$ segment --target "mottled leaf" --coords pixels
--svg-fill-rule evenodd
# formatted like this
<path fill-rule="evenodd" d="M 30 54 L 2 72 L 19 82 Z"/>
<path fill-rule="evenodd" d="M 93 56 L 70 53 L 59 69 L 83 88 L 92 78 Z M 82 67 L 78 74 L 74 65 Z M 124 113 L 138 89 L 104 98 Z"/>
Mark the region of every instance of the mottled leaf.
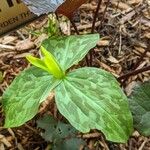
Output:
<path fill-rule="evenodd" d="M 81 60 L 83 59 L 90 49 L 94 47 L 99 39 L 99 35 L 97 34 L 93 34 L 89 35 L 79 35 L 81 36 L 75 35 L 64 37 L 53 37 L 48 39 L 43 42 L 43 46 L 54 55 L 54 56 L 59 63 L 61 67 L 64 71 L 68 69 L 73 65 L 77 63 Z"/>
<path fill-rule="evenodd" d="M 38 111 L 39 106 L 42 101 L 45 100 L 49 93 L 54 87 L 58 85 L 60 81 L 55 79 L 48 73 L 38 68 L 32 67 L 24 71 L 18 76 L 16 78 L 9 87 L 4 93 L 2 98 L 2 102 L 5 114 L 6 119 L 5 120 L 5 127 L 16 127 L 21 125 L 35 116 Z"/>
<path fill-rule="evenodd" d="M 58 141 L 53 145 L 52 149 L 55 150 L 80 150 L 80 147 L 86 145 L 86 143 L 83 139 L 79 138 L 70 138 L 68 139 L 67 139 L 63 141 L 61 140 L 62 141 Z M 87 148 L 86 150 L 88 150 Z"/>
<path fill-rule="evenodd" d="M 37 15 L 48 14 L 50 12 L 55 12 L 58 7 L 65 1 L 63 0 L 43 0 L 45 1 L 37 0 L 23 0 L 23 1 L 28 7 L 31 11 Z"/>
<path fill-rule="evenodd" d="M 105 135 L 108 140 L 116 142 L 125 142 L 128 140 L 129 136 L 132 132 L 132 117 L 130 113 L 126 96 L 120 88 L 118 83 L 114 77 L 109 73 L 103 70 L 95 68 L 89 68 L 85 67 L 80 69 L 75 70 L 68 74 L 61 84 L 55 89 L 56 97 L 56 103 L 59 110 L 61 114 L 65 116 L 71 124 L 73 126 L 80 131 L 85 133 L 90 131 L 90 129 L 97 129 L 102 131 Z"/>
<path fill-rule="evenodd" d="M 149 81 L 147 82 L 146 82 L 140 85 L 137 85 L 133 91 L 129 98 L 130 109 L 131 109 L 133 115 L 134 125 L 137 130 L 142 134 L 146 136 L 150 136 L 150 81 Z"/>
<path fill-rule="evenodd" d="M 42 137 L 47 141 L 52 142 L 53 147 L 51 148 L 54 150 L 77 150 L 79 149 L 81 144 L 84 145 L 85 145 L 85 141 L 83 139 L 77 138 L 76 137 L 78 131 L 69 124 L 64 123 L 59 121 L 56 121 L 52 116 L 46 115 L 42 118 L 41 118 L 37 121 L 38 127 L 39 127 L 45 130 L 44 131 L 42 134 Z"/>
<path fill-rule="evenodd" d="M 78 131 L 69 124 L 64 123 L 59 121 L 56 121 L 52 116 L 46 115 L 42 118 L 41 118 L 37 121 L 38 127 L 39 127 L 45 130 L 42 135 L 43 138 L 47 141 L 52 141 L 50 142 L 54 141 L 53 142 L 57 140 L 58 140 L 62 139 L 61 140 L 65 138 L 73 136 L 71 137 L 74 137 L 76 133 L 77 134 Z"/>

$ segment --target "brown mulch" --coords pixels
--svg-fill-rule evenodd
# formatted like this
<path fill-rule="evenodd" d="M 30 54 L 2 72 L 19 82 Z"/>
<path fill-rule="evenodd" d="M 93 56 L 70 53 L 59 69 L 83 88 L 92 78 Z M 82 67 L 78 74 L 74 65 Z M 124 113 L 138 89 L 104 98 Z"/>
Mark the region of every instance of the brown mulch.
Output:
<path fill-rule="evenodd" d="M 111 1 L 108 6 L 106 13 L 102 13 L 105 11 L 107 0 L 104 0 L 99 11 L 97 20 L 96 21 L 96 27 L 95 32 L 100 33 L 101 39 L 98 43 L 96 48 L 93 51 L 92 65 L 96 67 L 102 68 L 110 72 L 117 77 L 118 77 L 135 69 L 139 69 L 146 66 L 150 65 L 150 25 L 150 5 L 149 0 L 122 0 L 118 2 L 117 0 Z M 4 37 L 0 38 L 0 71 L 2 71 L 4 79 L 0 86 L 0 100 L 2 94 L 18 73 L 28 67 L 29 65 L 25 58 L 27 54 L 31 53 L 38 56 L 38 48 L 42 40 L 46 38 L 45 34 L 38 35 L 38 37 L 29 33 L 34 30 L 39 31 L 42 27 L 47 25 L 47 18 L 37 21 L 24 28 L 14 32 Z M 2 127 L 4 119 L 1 107 L 0 111 L 0 150 L 13 150 L 17 149 L 22 150 L 46 150 L 49 146 L 40 135 L 40 130 L 36 126 L 36 119 L 47 111 L 56 117 L 58 113 L 54 103 L 49 103 L 49 99 L 51 100 L 53 96 L 50 96 L 47 102 L 43 104 L 38 115 L 31 121 L 30 121 L 21 127 L 13 129 L 5 129 Z M 93 150 L 150 150 L 150 138 L 142 136 L 136 130 L 126 144 L 118 144 L 106 141 L 102 135 L 96 132 L 90 134 L 84 135 L 90 149 Z M 94 0 L 89 3 L 82 5 L 74 20 L 80 33 L 81 34 L 91 33 L 93 14 L 96 8 L 97 4 Z M 132 76 L 121 82 L 128 96 L 137 82 L 142 82 L 150 80 L 150 71 L 147 71 L 134 76 Z M 60 21 L 63 34 L 75 34 L 74 29 L 67 20 L 60 16 Z M 146 50 L 148 51 L 140 62 L 138 66 L 136 66 L 141 56 Z M 49 110 L 50 106 L 53 110 Z M 95 147 L 93 146 L 97 143 Z"/>

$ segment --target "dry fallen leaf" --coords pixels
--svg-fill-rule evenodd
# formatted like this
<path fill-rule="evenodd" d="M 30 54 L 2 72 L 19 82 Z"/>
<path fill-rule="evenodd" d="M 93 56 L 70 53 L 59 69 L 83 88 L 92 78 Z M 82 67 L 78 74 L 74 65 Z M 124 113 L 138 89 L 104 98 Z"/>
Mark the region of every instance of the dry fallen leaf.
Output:
<path fill-rule="evenodd" d="M 66 16 L 69 18 L 71 18 L 75 10 L 79 8 L 82 4 L 86 2 L 88 0 L 66 0 L 63 4 L 58 7 L 56 11 L 57 12 Z"/>

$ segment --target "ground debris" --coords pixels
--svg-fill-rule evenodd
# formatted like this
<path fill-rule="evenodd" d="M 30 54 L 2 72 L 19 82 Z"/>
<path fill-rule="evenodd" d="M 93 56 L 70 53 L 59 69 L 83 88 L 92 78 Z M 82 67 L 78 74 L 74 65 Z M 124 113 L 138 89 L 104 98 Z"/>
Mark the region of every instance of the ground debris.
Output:
<path fill-rule="evenodd" d="M 93 65 L 95 67 L 102 68 L 112 73 L 116 78 L 129 72 L 132 70 L 142 55 L 150 46 L 148 42 L 150 38 L 150 16 L 149 11 L 150 5 L 148 0 L 115 0 L 110 2 L 108 9 L 104 17 L 103 21 L 101 21 L 107 0 L 104 0 L 101 6 L 96 23 L 96 27 L 95 32 L 100 33 L 101 38 L 94 50 Z M 30 34 L 31 32 L 41 31 L 44 26 L 47 26 L 47 18 L 42 19 L 44 20 L 37 21 L 28 26 L 2 38 L 0 38 L 0 70 L 3 76 L 3 81 L 0 85 L 0 101 L 2 94 L 19 72 L 30 66 L 24 57 L 29 54 L 40 56 L 38 51 L 40 43 L 48 36 L 44 33 L 38 35 Z M 56 118 L 62 120 L 62 117 L 57 110 L 56 105 L 53 99 L 54 95 L 52 92 L 45 102 L 41 105 L 38 116 L 26 124 L 18 128 L 7 130 L 2 127 L 4 119 L 1 106 L 0 107 L 0 150 L 10 149 L 11 150 L 17 149 L 22 150 L 43 150 L 50 149 L 48 143 L 40 136 L 41 130 L 37 128 L 35 120 L 47 112 Z M 136 130 L 126 144 L 118 144 L 106 141 L 102 134 L 97 131 L 93 131 L 92 133 L 83 134 L 79 134 L 79 136 L 85 139 L 89 148 L 93 150 L 150 150 L 150 138 L 142 137 Z M 81 34 L 91 33 L 91 31 L 93 16 L 93 11 L 95 11 L 97 4 L 96 0 L 94 0 L 89 3 L 82 5 L 79 10 L 80 12 L 79 19 L 75 22 L 80 33 Z M 128 96 L 131 93 L 134 86 L 139 82 L 150 80 L 150 72 L 146 72 L 130 77 L 124 81 L 124 89 Z M 61 25 L 64 30 L 64 34 L 74 34 L 75 32 L 71 26 L 67 19 Z M 150 49 L 144 57 L 137 68 L 138 69 L 150 65 Z M 85 60 L 78 65 L 85 66 Z"/>

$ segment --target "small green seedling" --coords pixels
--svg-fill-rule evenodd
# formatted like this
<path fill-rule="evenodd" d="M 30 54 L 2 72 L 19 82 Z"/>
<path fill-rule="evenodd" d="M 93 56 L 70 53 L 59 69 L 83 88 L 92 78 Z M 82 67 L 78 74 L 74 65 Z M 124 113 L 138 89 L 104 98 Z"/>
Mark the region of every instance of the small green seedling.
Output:
<path fill-rule="evenodd" d="M 63 37 L 53 37 L 44 41 L 41 50 L 43 57 L 40 59 L 31 56 L 27 56 L 27 59 L 35 66 L 25 70 L 17 77 L 3 95 L 3 106 L 6 118 L 5 123 L 5 127 L 9 128 L 19 126 L 31 119 L 37 114 L 39 106 L 48 96 L 51 91 L 54 90 L 56 103 L 59 111 L 70 123 L 73 126 L 80 131 L 84 133 L 88 132 L 92 129 L 97 129 L 102 131 L 108 140 L 116 142 L 126 142 L 133 129 L 132 124 L 133 123 L 131 114 L 128 105 L 127 98 L 120 87 L 114 76 L 106 71 L 98 68 L 86 67 L 77 69 L 68 72 L 68 69 L 82 60 L 91 48 L 95 47 L 99 38 L 99 34 L 93 34 L 91 35 L 86 35 Z"/>

